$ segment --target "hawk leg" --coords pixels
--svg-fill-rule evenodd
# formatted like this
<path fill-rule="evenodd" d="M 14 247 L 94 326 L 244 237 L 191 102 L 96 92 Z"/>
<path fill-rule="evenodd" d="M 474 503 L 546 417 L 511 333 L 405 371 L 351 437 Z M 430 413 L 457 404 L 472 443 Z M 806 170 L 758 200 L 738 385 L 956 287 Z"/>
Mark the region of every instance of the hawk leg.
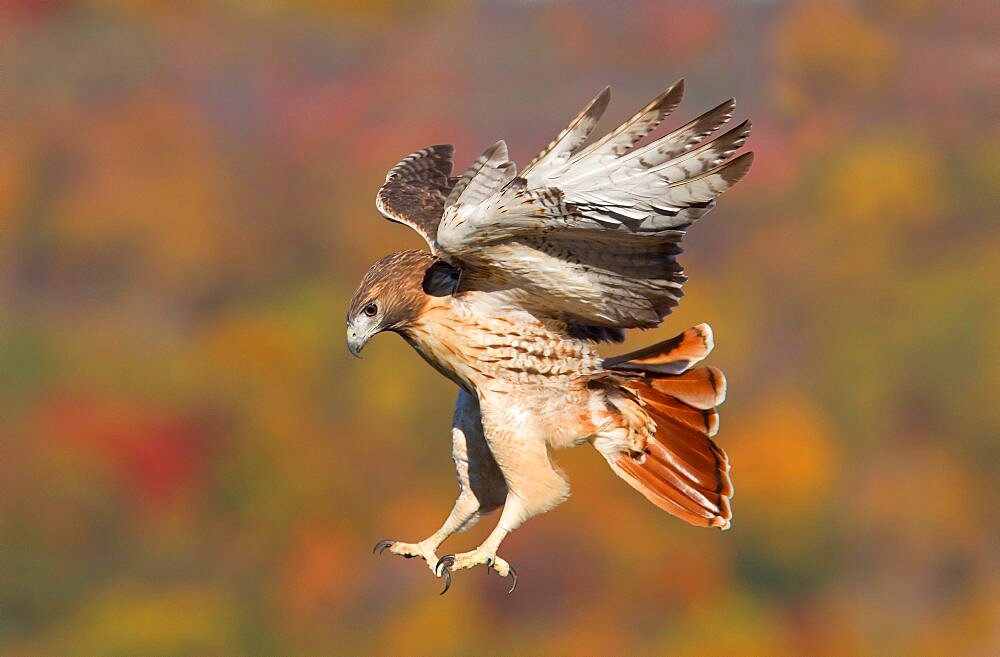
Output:
<path fill-rule="evenodd" d="M 505 479 L 508 490 L 500 520 L 495 528 L 482 544 L 472 551 L 445 556 L 438 561 L 435 575 L 446 577 L 445 593 L 451 584 L 450 572 L 485 565 L 503 576 L 510 576 L 513 581 L 509 592 L 513 592 L 517 579 L 516 573 L 509 563 L 496 554 L 505 537 L 529 518 L 552 508 L 568 498 L 569 486 L 565 477 L 550 459 L 547 445 L 537 426 L 533 426 L 530 417 L 515 406 L 506 402 L 491 411 L 484 412 L 483 419 L 488 444 Z"/>
<path fill-rule="evenodd" d="M 495 571 L 503 577 L 511 577 L 512 583 L 508 593 L 512 593 L 516 587 L 517 579 L 516 573 L 507 561 L 496 554 L 502 540 L 514 528 L 508 529 L 504 526 L 504 518 L 512 502 L 508 497 L 508 502 L 497 526 L 480 546 L 472 551 L 444 556 L 436 563 L 435 574 L 439 577 L 445 576 L 446 580 L 445 586 L 441 593 L 447 592 L 451 584 L 451 572 L 471 568 L 480 565 L 484 565 Z"/>
<path fill-rule="evenodd" d="M 388 549 L 389 552 L 408 558 L 421 557 L 435 575 L 440 576 L 436 569 L 438 561 L 436 550 L 444 540 L 453 534 L 466 528 L 474 523 L 480 511 L 479 503 L 471 494 L 467 494 L 463 491 L 456 501 L 450 514 L 442 526 L 431 536 L 417 543 L 409 543 L 387 540 L 380 541 L 374 548 L 375 552 L 381 553 Z"/>
<path fill-rule="evenodd" d="M 387 551 L 408 558 L 420 557 L 437 577 L 443 576 L 437 566 L 439 562 L 436 551 L 443 541 L 453 534 L 471 527 L 478 519 L 480 515 L 498 508 L 504 501 L 507 491 L 503 476 L 484 438 L 478 399 L 463 390 L 459 394 L 454 415 L 452 432 L 453 444 L 452 452 L 460 491 L 450 514 L 441 527 L 429 537 L 416 543 L 408 543 L 384 540 L 376 544 L 374 551 L 380 553 Z"/>

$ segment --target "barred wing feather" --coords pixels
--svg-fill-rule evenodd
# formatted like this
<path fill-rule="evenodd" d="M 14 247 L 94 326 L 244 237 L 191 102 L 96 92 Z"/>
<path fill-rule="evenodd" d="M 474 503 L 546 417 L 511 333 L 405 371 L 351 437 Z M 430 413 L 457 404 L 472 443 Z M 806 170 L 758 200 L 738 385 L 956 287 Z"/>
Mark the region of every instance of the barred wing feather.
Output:
<path fill-rule="evenodd" d="M 587 147 L 582 147 L 607 103 L 607 90 L 598 95 L 518 177 L 503 142 L 498 142 L 474 163 L 448 195 L 432 248 L 463 270 L 462 289 L 492 290 L 513 304 L 587 328 L 603 327 L 616 329 L 657 326 L 682 297 L 683 272 L 676 259 L 686 228 L 714 207 L 715 199 L 738 182 L 752 166 L 752 152 L 731 158 L 749 137 L 750 121 L 698 146 L 732 117 L 733 101 L 728 101 L 644 147 L 634 148 L 679 104 L 684 84 L 677 82 L 616 129 Z"/>
<path fill-rule="evenodd" d="M 408 156 L 390 170 L 376 197 L 376 208 L 386 218 L 409 226 L 421 235 L 433 249 L 439 224 L 448 196 L 456 181 L 451 178 L 453 149 L 452 145 L 436 145 L 419 150 Z"/>

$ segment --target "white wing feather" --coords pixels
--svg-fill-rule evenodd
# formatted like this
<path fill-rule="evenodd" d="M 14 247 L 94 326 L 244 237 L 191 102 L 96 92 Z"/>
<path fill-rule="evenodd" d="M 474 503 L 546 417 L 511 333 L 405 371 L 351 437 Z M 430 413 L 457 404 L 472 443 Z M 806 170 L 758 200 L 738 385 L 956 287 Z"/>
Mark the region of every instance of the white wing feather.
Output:
<path fill-rule="evenodd" d="M 636 143 L 651 132 L 679 104 L 683 90 L 682 80 L 666 90 L 623 124 L 588 147 L 581 148 L 607 104 L 610 93 L 605 89 L 532 161 L 519 178 L 502 140 L 486 151 L 459 180 L 447 200 L 437 234 L 436 250 L 463 268 L 462 289 L 490 290 L 529 310 L 585 326 L 625 328 L 656 326 L 680 299 L 685 278 L 676 258 L 685 229 L 714 206 L 714 199 L 737 183 L 751 167 L 752 152 L 730 159 L 749 136 L 749 120 L 696 148 L 706 137 L 731 118 L 734 102 L 729 100 L 646 146 L 636 149 Z"/>

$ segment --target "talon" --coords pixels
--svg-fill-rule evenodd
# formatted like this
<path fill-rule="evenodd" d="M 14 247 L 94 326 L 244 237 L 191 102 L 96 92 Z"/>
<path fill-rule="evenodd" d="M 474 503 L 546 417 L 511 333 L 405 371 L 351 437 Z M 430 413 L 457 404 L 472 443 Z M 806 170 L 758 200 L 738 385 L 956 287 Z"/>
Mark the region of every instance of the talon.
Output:
<path fill-rule="evenodd" d="M 450 569 L 455 561 L 454 555 L 446 555 L 441 557 L 435 566 L 435 572 L 439 577 L 443 577 L 445 580 L 445 586 L 439 595 L 442 595 L 448 591 L 452 582 L 452 578 Z"/>
<path fill-rule="evenodd" d="M 392 546 L 396 542 L 391 540 L 381 540 L 374 546 L 373 550 L 373 554 L 377 553 L 380 554 L 384 552 L 388 548 Z"/>
<path fill-rule="evenodd" d="M 447 569 L 451 567 L 454 563 L 455 559 L 454 555 L 446 555 L 441 557 L 438 561 L 435 566 L 434 571 L 437 576 L 442 576 L 442 568 Z"/>
<path fill-rule="evenodd" d="M 512 579 L 512 584 L 508 592 L 509 595 L 515 590 L 517 582 L 517 576 L 515 571 L 513 567 L 508 564 L 509 575 Z"/>

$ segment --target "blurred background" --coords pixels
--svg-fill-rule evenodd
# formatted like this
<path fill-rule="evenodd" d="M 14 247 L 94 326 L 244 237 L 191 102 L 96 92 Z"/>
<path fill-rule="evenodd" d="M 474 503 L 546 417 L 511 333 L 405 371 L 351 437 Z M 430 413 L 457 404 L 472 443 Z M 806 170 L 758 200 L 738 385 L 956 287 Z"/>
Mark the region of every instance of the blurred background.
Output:
<path fill-rule="evenodd" d="M 1000 509 L 992 496 L 1000 470 L 1000 232 L 997 220 L 1000 171 L 1000 11 L 994 1 L 884 0 L 865 2 L 345 2 L 100 2 L 7 0 L 0 5 L 0 653 L 8 655 L 356 654 L 1000 655 Z M 502 547 L 521 577 L 516 594 L 483 570 L 460 573 L 447 596 L 422 564 L 370 553 L 377 539 L 420 540 L 439 526 L 456 495 L 448 432 L 455 390 L 394 336 L 381 336 L 355 361 L 343 344 L 346 302 L 369 263 L 390 251 L 424 246 L 417 235 L 377 217 L 372 199 L 388 168 L 419 146 L 456 143 L 459 168 L 502 136 L 523 165 L 606 83 L 616 94 L 603 127 L 610 129 L 679 76 L 687 79 L 687 99 L 667 126 L 675 126 L 732 95 L 738 97 L 737 119 L 754 119 L 752 172 L 686 239 L 687 297 L 663 328 L 631 336 L 628 347 L 649 344 L 704 320 L 715 328 L 718 347 L 710 360 L 730 377 L 718 442 L 730 453 L 736 489 L 733 530 L 723 533 L 689 527 L 642 500 L 589 447 L 557 454 L 575 492 L 564 506 L 523 526 Z M 494 515 L 443 545 L 442 554 L 476 546 L 497 520 Z"/>

